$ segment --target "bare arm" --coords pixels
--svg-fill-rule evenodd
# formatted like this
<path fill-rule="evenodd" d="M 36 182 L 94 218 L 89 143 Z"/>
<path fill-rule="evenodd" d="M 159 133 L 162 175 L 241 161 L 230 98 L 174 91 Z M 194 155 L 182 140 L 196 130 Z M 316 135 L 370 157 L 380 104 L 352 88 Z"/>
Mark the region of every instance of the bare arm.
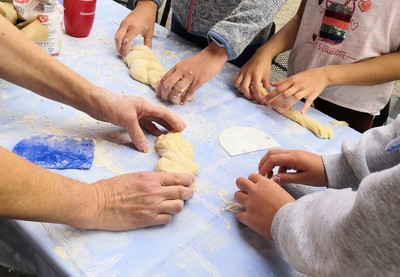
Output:
<path fill-rule="evenodd" d="M 117 95 L 94 85 L 55 59 L 45 52 L 2 17 L 0 17 L 0 55 L 7 58 L 0 58 L 0 78 L 4 79 L 35 92 L 47 98 L 64 103 L 84 112 L 96 119 L 109 122 L 122 127 L 126 129 L 136 147 L 141 151 L 148 151 L 148 146 L 142 128 L 154 135 L 160 135 L 160 131 L 153 121 L 158 123 L 169 130 L 181 131 L 185 128 L 185 124 L 179 116 L 173 113 L 163 106 L 154 105 L 141 98 Z"/>
<path fill-rule="evenodd" d="M 260 104 L 265 102 L 262 92 L 262 86 L 269 91 L 270 85 L 271 64 L 273 58 L 284 51 L 291 49 L 295 41 L 302 17 L 302 16 L 306 2 L 307 1 L 303 0 L 300 5 L 297 12 L 292 19 L 289 20 L 266 44 L 259 48 L 253 56 L 235 75 L 233 79 L 233 82 L 238 90 L 242 92 L 247 99 L 256 99 Z"/>
<path fill-rule="evenodd" d="M 78 181 L 54 173 L 32 164 L 12 153 L 0 147 L 0 209 L 0 216 L 3 217 L 39 221 L 44 221 L 69 224 L 75 226 L 79 226 L 86 217 L 94 214 L 95 210 L 92 203 L 96 202 L 96 195 L 94 187 Z"/>
<path fill-rule="evenodd" d="M 32 164 L 12 153 L 0 147 L 0 217 L 67 224 L 76 227 L 85 229 L 124 230 L 134 229 L 148 226 L 165 224 L 171 221 L 173 215 L 180 212 L 183 208 L 184 202 L 192 197 L 194 192 L 191 186 L 194 181 L 194 176 L 190 174 L 144 172 L 125 174 L 108 179 L 100 180 L 90 185 L 52 172 Z"/>

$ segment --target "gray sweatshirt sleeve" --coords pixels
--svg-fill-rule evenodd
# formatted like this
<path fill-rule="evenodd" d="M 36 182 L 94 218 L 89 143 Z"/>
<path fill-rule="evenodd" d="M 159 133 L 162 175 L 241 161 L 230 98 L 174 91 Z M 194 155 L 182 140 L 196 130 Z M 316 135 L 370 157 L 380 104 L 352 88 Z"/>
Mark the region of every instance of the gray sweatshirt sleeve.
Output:
<path fill-rule="evenodd" d="M 158 8 L 160 8 L 162 4 L 163 1 L 161 0 L 151 0 L 155 3 L 156 3 Z M 133 0 L 133 7 L 136 7 L 138 0 Z"/>
<path fill-rule="evenodd" d="M 273 221 L 272 228 L 272 235 L 274 240 L 281 248 L 285 257 L 296 270 L 314 276 L 394 276 L 400 272 L 400 157 L 399 150 L 389 154 L 384 153 L 384 148 L 388 142 L 399 136 L 400 130 L 400 116 L 395 122 L 387 126 L 370 130 L 363 134 L 361 141 L 357 144 L 344 143 L 342 150 L 343 154 L 323 158 L 327 170 L 330 187 L 338 188 L 347 187 L 358 188 L 358 191 L 329 189 L 304 196 L 295 202 L 286 205 L 279 210 Z"/>
<path fill-rule="evenodd" d="M 218 44 L 226 49 L 228 53 L 228 60 L 236 59 L 252 41 L 258 33 L 272 23 L 277 13 L 283 6 L 286 0 L 270 0 L 266 1 L 262 0 L 243 0 L 232 13 L 223 20 L 214 25 L 207 35 L 209 40 L 213 40 Z"/>

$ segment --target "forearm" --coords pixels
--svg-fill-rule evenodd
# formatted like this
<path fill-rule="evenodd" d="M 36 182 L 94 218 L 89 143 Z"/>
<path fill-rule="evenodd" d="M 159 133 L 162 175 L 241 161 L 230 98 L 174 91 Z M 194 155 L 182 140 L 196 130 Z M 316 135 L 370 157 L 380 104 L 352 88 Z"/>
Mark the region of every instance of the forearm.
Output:
<path fill-rule="evenodd" d="M 77 227 L 88 224 L 87 219 L 92 218 L 92 214 L 95 214 L 95 207 L 91 207 L 95 202 L 96 194 L 93 186 L 57 174 L 32 164 L 5 149 L 0 146 L 0 216 L 7 218 L 68 224 Z"/>
<path fill-rule="evenodd" d="M 400 79 L 400 52 L 396 52 L 369 59 L 365 61 L 349 64 L 332 65 L 323 67 L 324 73 L 327 76 L 328 86 L 345 85 L 370 86 L 384 83 Z"/>
<path fill-rule="evenodd" d="M 149 6 L 149 3 L 152 3 L 155 4 L 156 9 L 154 10 L 157 11 L 161 6 L 163 1 L 161 0 L 138 0 L 134 1 L 134 7 L 141 5 L 144 3 L 146 5 L 148 5 L 148 7 L 155 7 L 151 4 Z"/>
<path fill-rule="evenodd" d="M 400 257 L 394 248 L 399 238 L 398 232 L 389 226 L 398 226 L 399 219 L 398 215 L 399 191 L 399 164 L 392 168 L 375 174 L 364 179 L 361 184 L 358 192 L 347 190 L 329 190 L 308 195 L 301 198 L 294 203 L 286 205 L 278 212 L 273 221 L 272 232 L 274 241 L 280 245 L 285 257 L 296 270 L 311 276 L 369 276 L 380 275 L 384 276 L 393 269 L 390 265 Z"/>
<path fill-rule="evenodd" d="M 0 59 L 0 78 L 4 79 L 15 84 L 35 92 L 47 98 L 64 103 L 96 117 L 100 120 L 105 120 L 98 115 L 93 113 L 102 106 L 104 98 L 109 97 L 110 93 L 100 89 L 89 82 L 81 76 L 74 72 L 41 49 L 33 42 L 27 38 L 17 29 L 0 16 L 0 26 L 2 31 L 0 41 L 0 51 L 2 56 L 7 58 Z"/>
<path fill-rule="evenodd" d="M 322 155 L 328 179 L 329 187 L 334 188 L 344 188 L 348 187 L 357 188 L 361 180 L 373 172 L 378 172 L 396 165 L 400 163 L 400 156 L 396 152 L 389 154 L 385 152 L 385 148 L 388 143 L 394 139 L 400 136 L 400 116 L 394 122 L 388 125 L 377 128 L 370 129 L 363 134 L 359 142 L 344 141 L 342 148 L 342 153 L 334 155 Z"/>
<path fill-rule="evenodd" d="M 257 54 L 260 54 L 272 60 L 275 57 L 279 54 L 292 48 L 296 39 L 298 30 L 300 25 L 304 8 L 306 2 L 303 0 L 299 7 L 297 12 L 275 35 L 263 46 L 257 50 Z"/>
<path fill-rule="evenodd" d="M 253 40 L 257 35 L 267 27 L 272 24 L 274 17 L 283 5 L 285 1 L 281 0 L 265 1 L 257 0 L 255 1 L 243 1 L 227 16 L 225 18 L 214 25 L 207 35 L 209 40 L 213 39 L 223 45 L 228 51 L 229 60 L 236 59 Z"/>

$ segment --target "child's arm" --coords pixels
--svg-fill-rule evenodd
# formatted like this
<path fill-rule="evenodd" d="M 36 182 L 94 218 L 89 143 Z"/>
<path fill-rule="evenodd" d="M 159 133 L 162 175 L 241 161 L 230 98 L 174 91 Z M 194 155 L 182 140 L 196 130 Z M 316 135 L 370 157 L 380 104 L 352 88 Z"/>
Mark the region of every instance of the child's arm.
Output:
<path fill-rule="evenodd" d="M 309 69 L 279 81 L 271 84 L 277 88 L 266 96 L 266 104 L 272 108 L 280 107 L 279 111 L 283 112 L 292 106 L 297 102 L 303 98 L 307 99 L 304 106 L 302 107 L 301 112 L 305 113 L 316 98 L 322 93 L 325 88 L 332 86 L 344 85 L 363 86 L 371 86 L 400 79 L 400 52 L 395 52 L 384 55 L 359 62 L 350 64 L 346 64 L 332 65 Z"/>
<path fill-rule="evenodd" d="M 233 82 L 238 90 L 242 92 L 247 99 L 255 99 L 260 103 L 264 103 L 263 94 L 262 96 L 261 89 L 263 87 L 269 91 L 270 85 L 270 66 L 274 57 L 283 52 L 292 48 L 296 38 L 298 29 L 299 28 L 306 2 L 306 0 L 302 0 L 302 1 L 295 16 L 284 25 L 266 44 L 259 48 L 253 56 L 235 75 L 233 79 Z M 250 84 L 257 84 L 252 86 L 250 90 Z M 262 83 L 262 87 L 258 85 Z"/>

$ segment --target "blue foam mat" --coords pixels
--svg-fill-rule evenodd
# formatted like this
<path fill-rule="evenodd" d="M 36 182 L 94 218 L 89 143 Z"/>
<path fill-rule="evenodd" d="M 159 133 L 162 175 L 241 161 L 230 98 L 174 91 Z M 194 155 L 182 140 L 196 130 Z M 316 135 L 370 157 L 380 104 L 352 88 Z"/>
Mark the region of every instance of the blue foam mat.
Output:
<path fill-rule="evenodd" d="M 92 165 L 94 154 L 94 143 L 92 139 L 75 137 L 48 135 L 44 135 L 40 136 L 34 136 L 21 140 L 11 151 L 33 163 L 42 167 L 50 169 L 89 169 Z"/>

